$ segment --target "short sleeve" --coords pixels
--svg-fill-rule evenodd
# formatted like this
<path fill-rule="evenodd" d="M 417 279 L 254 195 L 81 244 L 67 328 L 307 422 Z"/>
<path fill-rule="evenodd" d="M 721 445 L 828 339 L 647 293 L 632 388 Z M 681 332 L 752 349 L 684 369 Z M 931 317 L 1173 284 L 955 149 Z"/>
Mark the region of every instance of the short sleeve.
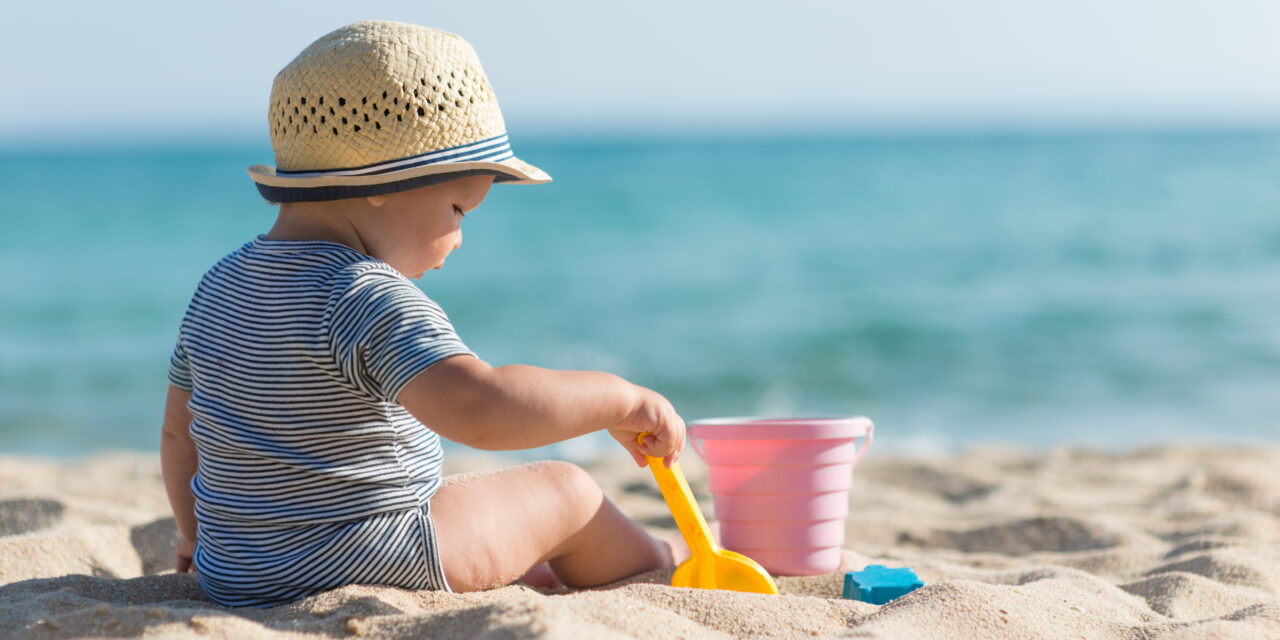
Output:
<path fill-rule="evenodd" d="M 461 340 L 444 312 L 434 301 L 401 275 L 380 270 L 370 270 L 357 275 L 345 289 L 337 292 L 332 302 L 331 339 L 338 365 L 348 379 L 384 400 L 394 402 L 400 392 L 417 374 L 443 359 L 460 354 L 474 355 Z"/>
<path fill-rule="evenodd" d="M 170 360 L 168 375 L 168 379 L 171 384 L 186 391 L 193 391 L 193 385 L 189 363 L 186 352 L 180 340 L 175 348 Z"/>

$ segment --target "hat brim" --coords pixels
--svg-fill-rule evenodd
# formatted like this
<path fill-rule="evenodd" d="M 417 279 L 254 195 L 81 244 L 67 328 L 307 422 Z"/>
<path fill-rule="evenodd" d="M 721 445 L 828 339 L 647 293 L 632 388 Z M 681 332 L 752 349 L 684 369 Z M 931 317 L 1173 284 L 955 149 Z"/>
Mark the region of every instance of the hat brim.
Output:
<path fill-rule="evenodd" d="M 341 175 L 295 176 L 278 174 L 274 167 L 266 165 L 252 165 L 247 171 L 263 198 L 271 202 L 325 201 L 387 194 L 426 186 L 471 175 L 493 175 L 496 182 L 507 184 L 540 184 L 549 182 L 553 179 L 544 171 L 513 156 L 501 160 L 451 162 L 418 166 L 402 170 L 370 175 Z"/>

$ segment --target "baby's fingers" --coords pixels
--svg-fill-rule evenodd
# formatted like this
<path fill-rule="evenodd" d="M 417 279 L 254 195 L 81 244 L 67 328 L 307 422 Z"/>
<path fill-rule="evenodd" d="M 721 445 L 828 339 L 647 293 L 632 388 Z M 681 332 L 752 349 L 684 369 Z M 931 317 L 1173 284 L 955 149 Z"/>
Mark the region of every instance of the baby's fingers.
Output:
<path fill-rule="evenodd" d="M 685 424 L 678 414 L 673 410 L 658 424 L 659 428 L 654 430 L 655 441 L 653 444 L 652 455 L 664 458 L 665 463 L 668 468 L 679 459 L 685 444 Z"/>
<path fill-rule="evenodd" d="M 652 433 L 646 432 L 639 435 L 637 440 L 640 450 L 645 456 L 658 457 L 662 457 L 664 466 L 668 468 L 677 460 L 679 456 L 680 448 L 677 443 L 664 443 L 656 436 Z"/>
<path fill-rule="evenodd" d="M 614 439 L 618 441 L 633 459 L 639 467 L 647 466 L 648 462 L 644 452 L 640 449 L 639 442 L 643 434 L 633 434 L 612 433 Z"/>
<path fill-rule="evenodd" d="M 638 466 L 643 467 L 647 466 L 648 463 L 647 458 L 643 452 L 642 453 L 635 444 L 626 447 L 629 453 L 634 459 Z"/>

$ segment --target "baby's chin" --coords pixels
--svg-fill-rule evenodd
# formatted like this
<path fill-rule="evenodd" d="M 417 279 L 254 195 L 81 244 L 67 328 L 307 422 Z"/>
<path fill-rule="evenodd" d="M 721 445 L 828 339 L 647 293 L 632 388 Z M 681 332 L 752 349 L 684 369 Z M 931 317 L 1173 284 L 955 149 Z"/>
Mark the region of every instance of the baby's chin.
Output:
<path fill-rule="evenodd" d="M 416 275 L 410 276 L 410 279 L 419 279 L 423 277 L 427 272 L 435 270 L 439 270 L 443 268 L 443 263 L 436 266 L 426 271 L 420 272 Z"/>

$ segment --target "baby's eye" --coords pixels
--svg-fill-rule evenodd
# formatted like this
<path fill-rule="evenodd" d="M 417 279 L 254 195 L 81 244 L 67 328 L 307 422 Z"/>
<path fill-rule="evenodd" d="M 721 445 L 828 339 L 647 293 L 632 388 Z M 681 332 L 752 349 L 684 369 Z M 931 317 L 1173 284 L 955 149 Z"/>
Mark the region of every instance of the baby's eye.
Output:
<path fill-rule="evenodd" d="M 459 206 L 455 205 L 453 205 L 454 212 L 458 215 L 464 217 L 465 217 L 465 212 Z"/>

